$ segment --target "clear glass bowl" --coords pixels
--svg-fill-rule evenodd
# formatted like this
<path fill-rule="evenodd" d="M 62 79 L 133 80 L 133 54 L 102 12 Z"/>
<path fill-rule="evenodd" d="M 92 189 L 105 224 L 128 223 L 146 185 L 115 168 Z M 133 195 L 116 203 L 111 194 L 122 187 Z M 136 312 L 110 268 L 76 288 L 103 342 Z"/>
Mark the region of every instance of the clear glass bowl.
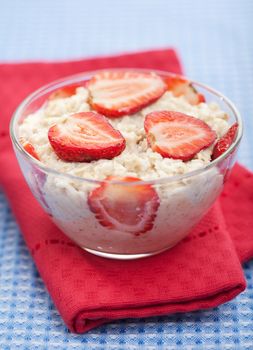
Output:
<path fill-rule="evenodd" d="M 172 247 L 186 236 L 207 212 L 221 192 L 235 160 L 235 155 L 242 136 L 242 121 L 239 113 L 231 101 L 215 90 L 197 82 L 191 82 L 200 93 L 204 94 L 207 102 L 216 102 L 229 116 L 231 124 L 237 122 L 239 126 L 237 137 L 228 150 L 221 156 L 203 168 L 181 175 L 149 181 L 142 181 L 130 183 L 115 181 L 108 181 L 110 186 L 107 192 L 108 199 L 115 191 L 128 191 L 129 202 L 127 207 L 129 211 L 133 210 L 137 213 L 139 208 L 131 204 L 131 193 L 144 187 L 156 192 L 158 197 L 158 208 L 151 227 L 147 232 L 134 234 L 127 224 L 127 218 L 131 217 L 131 213 L 126 211 L 122 212 L 123 225 L 117 226 L 111 228 L 104 226 L 90 209 L 88 201 L 89 194 L 105 182 L 78 177 L 68 174 L 59 172 L 45 166 L 27 153 L 19 142 L 19 126 L 26 116 L 34 112 L 44 104 L 50 94 L 54 91 L 68 85 L 84 83 L 97 72 L 89 72 L 65 78 L 51 83 L 34 92 L 23 101 L 14 114 L 11 122 L 10 131 L 15 152 L 24 176 L 32 192 L 43 208 L 47 212 L 58 227 L 79 246 L 89 252 L 104 257 L 119 259 L 134 259 L 153 255 Z M 159 75 L 166 76 L 174 75 L 165 72 L 156 71 Z M 147 207 L 154 204 L 147 202 Z M 145 70 L 133 69 L 141 71 Z"/>

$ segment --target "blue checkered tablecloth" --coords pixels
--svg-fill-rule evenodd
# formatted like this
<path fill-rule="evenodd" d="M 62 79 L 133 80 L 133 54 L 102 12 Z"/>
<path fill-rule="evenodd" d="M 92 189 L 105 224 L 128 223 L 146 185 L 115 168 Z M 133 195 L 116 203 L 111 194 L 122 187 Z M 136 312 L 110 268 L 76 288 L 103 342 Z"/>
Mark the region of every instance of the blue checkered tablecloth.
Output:
<path fill-rule="evenodd" d="M 245 122 L 245 136 L 239 154 L 239 161 L 253 170 L 253 39 L 253 0 L 234 1 L 228 0 L 201 1 L 175 0 L 130 0 L 126 1 L 114 0 L 94 0 L 90 1 L 74 0 L 36 1 L 0 0 L 0 61 L 5 61 L 77 58 L 143 49 L 171 46 L 177 48 L 188 76 L 213 86 L 232 99 L 241 111 Z M 248 286 L 245 292 L 232 301 L 212 310 L 138 320 L 125 320 L 97 328 L 84 335 L 74 335 L 69 333 L 63 323 L 49 296 L 29 254 L 3 193 L 0 192 L 0 350 L 69 349 L 130 349 L 253 349 L 253 261 L 243 265 Z"/>

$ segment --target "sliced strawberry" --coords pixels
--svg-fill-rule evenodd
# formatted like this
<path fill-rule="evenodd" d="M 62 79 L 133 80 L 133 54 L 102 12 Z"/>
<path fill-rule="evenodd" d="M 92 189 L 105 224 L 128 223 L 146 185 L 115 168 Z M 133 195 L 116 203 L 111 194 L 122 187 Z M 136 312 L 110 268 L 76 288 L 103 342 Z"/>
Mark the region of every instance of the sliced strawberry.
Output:
<path fill-rule="evenodd" d="M 221 137 L 216 143 L 213 150 L 212 156 L 212 160 L 216 159 L 217 158 L 227 150 L 234 141 L 236 137 L 238 129 L 238 123 L 234 123 L 229 129 L 226 134 Z"/>
<path fill-rule="evenodd" d="M 21 141 L 23 147 L 27 153 L 28 153 L 34 158 L 38 160 L 40 160 L 40 159 L 34 147 L 30 142 L 26 141 L 25 142 L 22 138 L 20 141 Z"/>
<path fill-rule="evenodd" d="M 205 102 L 205 97 L 201 94 L 197 92 L 197 91 L 189 81 L 180 77 L 181 76 L 173 76 L 164 78 L 167 84 L 168 90 L 172 92 L 175 97 L 184 96 L 189 103 L 193 105 L 196 105 L 202 102 Z"/>
<path fill-rule="evenodd" d="M 105 182 L 95 189 L 89 194 L 88 201 L 91 210 L 95 215 L 101 225 L 111 229 L 138 235 L 152 229 L 154 220 L 159 206 L 159 198 L 155 190 L 151 185 L 133 184 L 131 186 L 131 182 L 137 182 L 141 179 L 133 177 L 118 177 L 110 176 L 105 179 L 111 181 L 111 180 L 123 182 L 122 184 L 116 184 Z M 124 185 L 129 182 L 129 186 Z"/>
<path fill-rule="evenodd" d="M 133 114 L 160 98 L 167 89 L 163 79 L 154 73 L 146 73 L 124 70 L 113 71 L 103 71 L 95 75 L 87 84 L 90 94 L 90 103 L 93 108 L 98 111 L 109 117 L 118 117 L 129 114 Z"/>
<path fill-rule="evenodd" d="M 180 159 L 184 161 L 187 161 L 193 158 L 195 154 L 211 145 L 215 141 L 216 135 L 214 131 L 204 122 L 197 118 L 183 114 L 183 113 L 171 111 L 159 111 L 157 112 L 153 112 L 148 114 L 145 119 L 144 126 L 147 136 L 148 142 L 153 151 L 160 153 L 163 157 L 167 158 Z"/>
<path fill-rule="evenodd" d="M 125 140 L 119 131 L 113 128 L 113 127 L 104 116 L 94 112 L 83 112 L 70 115 L 64 123 L 52 125 L 48 132 L 48 136 L 50 143 L 58 157 L 65 161 L 80 162 L 87 162 L 100 159 L 111 159 L 120 154 L 125 148 Z"/>
<path fill-rule="evenodd" d="M 76 90 L 77 88 L 83 86 L 81 85 L 75 84 L 77 85 L 71 85 L 63 87 L 57 90 L 56 90 L 49 95 L 48 100 L 52 100 L 59 99 L 67 98 L 73 96 L 75 93 L 76 95 Z"/>

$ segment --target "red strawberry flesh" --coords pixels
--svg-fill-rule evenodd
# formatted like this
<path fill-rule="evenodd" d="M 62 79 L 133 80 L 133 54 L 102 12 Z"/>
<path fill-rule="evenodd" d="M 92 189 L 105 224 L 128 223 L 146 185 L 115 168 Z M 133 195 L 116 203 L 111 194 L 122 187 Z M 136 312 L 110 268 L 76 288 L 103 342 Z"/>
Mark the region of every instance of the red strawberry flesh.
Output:
<path fill-rule="evenodd" d="M 76 94 L 76 90 L 77 88 L 83 86 L 81 85 L 75 84 L 73 85 L 69 85 L 56 90 L 49 95 L 48 100 L 50 100 L 61 99 L 70 97 Z"/>
<path fill-rule="evenodd" d="M 213 151 L 212 156 L 212 160 L 216 159 L 217 158 L 225 152 L 226 152 L 231 145 L 234 141 L 236 137 L 238 130 L 238 123 L 234 123 L 229 129 L 224 136 L 219 139 L 215 145 Z"/>
<path fill-rule="evenodd" d="M 90 93 L 90 103 L 93 109 L 111 118 L 120 116 L 133 114 L 152 103 L 161 97 L 167 89 L 166 85 L 161 77 L 160 77 L 154 73 L 146 73 L 124 70 L 113 71 L 103 71 L 97 74 L 88 82 L 87 86 Z"/>
<path fill-rule="evenodd" d="M 141 180 L 139 178 L 131 177 L 117 177 L 111 176 L 106 178 L 107 181 L 118 181 L 123 183 L 116 183 L 104 182 L 90 193 L 88 199 L 88 203 L 91 210 L 95 215 L 101 225 L 113 230 L 117 230 L 126 233 L 131 233 L 137 235 L 144 233 L 152 229 L 154 220 L 159 206 L 159 198 L 155 190 L 151 185 L 137 183 Z M 125 183 L 129 183 L 130 185 L 126 187 Z"/>
<path fill-rule="evenodd" d="M 170 77 L 166 77 L 165 80 L 166 83 L 169 91 L 171 91 L 175 97 L 184 96 L 189 103 L 193 105 L 196 105 L 200 103 L 205 102 L 205 97 L 197 91 L 189 81 L 179 76 L 172 76 Z"/>
<path fill-rule="evenodd" d="M 216 133 L 203 121 L 197 118 L 179 112 L 169 111 L 160 111 L 154 112 L 148 114 L 145 119 L 144 126 L 147 136 L 147 140 L 153 151 L 160 153 L 165 158 L 181 159 L 181 160 L 186 161 L 191 160 L 197 153 L 211 145 L 215 141 Z"/>
<path fill-rule="evenodd" d="M 32 157 L 38 160 L 40 160 L 40 159 L 34 147 L 31 143 L 27 141 L 23 141 L 23 143 L 21 139 L 21 141 L 22 145 L 26 152 L 30 154 Z"/>
<path fill-rule="evenodd" d="M 48 133 L 48 137 L 51 145 L 58 157 L 64 161 L 81 162 L 87 162 L 100 159 L 112 159 L 121 153 L 125 148 L 125 139 L 119 131 L 115 129 L 104 116 L 94 112 L 80 112 L 80 113 L 69 115 L 65 122 L 51 126 Z"/>

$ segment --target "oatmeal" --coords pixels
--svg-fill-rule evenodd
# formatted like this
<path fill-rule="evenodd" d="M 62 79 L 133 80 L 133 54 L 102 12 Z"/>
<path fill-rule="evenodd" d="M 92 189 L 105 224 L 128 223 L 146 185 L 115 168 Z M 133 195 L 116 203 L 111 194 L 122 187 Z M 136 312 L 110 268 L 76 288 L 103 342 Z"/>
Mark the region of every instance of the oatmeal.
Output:
<path fill-rule="evenodd" d="M 51 146 L 48 140 L 48 130 L 51 125 L 57 122 L 61 122 L 68 118 L 69 113 L 86 112 L 91 110 L 88 101 L 88 93 L 86 89 L 81 87 L 77 89 L 76 95 L 67 98 L 50 101 L 46 107 L 31 115 L 26 118 L 20 128 L 20 136 L 24 138 L 36 146 L 36 150 L 43 164 L 58 171 L 85 178 L 101 180 L 110 175 L 121 176 L 133 176 L 138 177 L 144 180 L 151 180 L 179 174 L 184 174 L 188 172 L 202 167 L 210 162 L 213 145 L 207 149 L 200 151 L 190 162 L 185 162 L 168 158 L 163 158 L 159 153 L 155 152 L 148 146 L 144 128 L 144 118 L 150 111 L 169 110 L 182 112 L 200 119 L 204 121 L 216 132 L 219 138 L 227 131 L 229 126 L 227 121 L 228 117 L 226 113 L 220 110 L 219 106 L 213 103 L 209 104 L 204 103 L 194 106 L 190 105 L 183 97 L 174 97 L 171 92 L 166 92 L 159 100 L 150 106 L 133 115 L 110 119 L 110 123 L 118 130 L 122 133 L 126 141 L 126 149 L 118 156 L 111 160 L 103 159 L 87 163 L 67 163 L 58 158 Z"/>

